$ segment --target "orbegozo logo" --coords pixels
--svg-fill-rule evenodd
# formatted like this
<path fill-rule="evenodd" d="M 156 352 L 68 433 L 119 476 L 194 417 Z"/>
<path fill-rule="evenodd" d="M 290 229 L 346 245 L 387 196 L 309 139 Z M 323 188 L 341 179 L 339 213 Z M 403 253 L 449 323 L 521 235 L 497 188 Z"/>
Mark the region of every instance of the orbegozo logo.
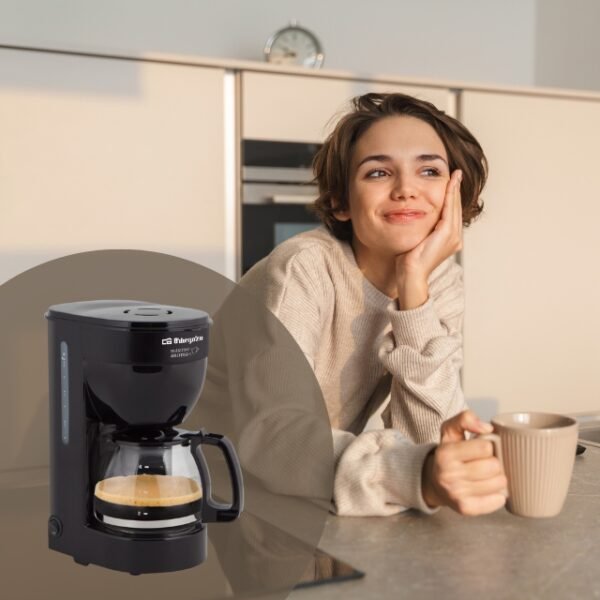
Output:
<path fill-rule="evenodd" d="M 196 336 L 190 337 L 170 337 L 162 339 L 162 345 L 173 345 L 190 344 L 197 343 L 203 341 L 203 336 Z"/>

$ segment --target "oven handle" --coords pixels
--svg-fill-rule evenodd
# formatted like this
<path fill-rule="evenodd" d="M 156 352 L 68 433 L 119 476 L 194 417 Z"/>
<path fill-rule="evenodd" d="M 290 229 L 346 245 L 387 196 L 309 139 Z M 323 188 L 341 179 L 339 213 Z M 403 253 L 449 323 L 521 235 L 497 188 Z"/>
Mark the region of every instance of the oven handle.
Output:
<path fill-rule="evenodd" d="M 305 205 L 314 203 L 315 198 L 309 195 L 305 195 L 281 194 L 274 194 L 268 198 L 272 203 L 277 204 L 303 204 Z"/>

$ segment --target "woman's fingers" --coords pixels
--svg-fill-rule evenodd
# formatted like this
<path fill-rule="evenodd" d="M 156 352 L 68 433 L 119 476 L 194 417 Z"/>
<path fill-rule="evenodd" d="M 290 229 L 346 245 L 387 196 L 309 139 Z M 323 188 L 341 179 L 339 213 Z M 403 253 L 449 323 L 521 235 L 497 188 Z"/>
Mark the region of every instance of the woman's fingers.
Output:
<path fill-rule="evenodd" d="M 489 478 L 473 481 L 462 481 L 454 487 L 450 494 L 458 501 L 459 499 L 475 496 L 483 496 L 493 494 L 505 494 L 507 485 L 507 480 L 505 474 L 501 473 L 497 475 Z"/>
<path fill-rule="evenodd" d="M 462 248 L 462 211 L 460 189 L 460 183 L 462 176 L 462 172 L 456 169 L 452 174 L 448 183 L 443 205 L 440 219 L 436 227 L 436 231 L 445 231 L 448 241 L 451 246 L 453 253 Z"/>
<path fill-rule="evenodd" d="M 465 467 L 464 479 L 473 482 L 477 482 L 502 475 L 503 477 L 503 469 L 499 459 L 492 455 L 491 457 L 480 460 L 475 460 L 468 463 Z"/>
<path fill-rule="evenodd" d="M 441 442 L 465 440 L 465 432 L 469 432 L 477 434 L 489 433 L 494 429 L 491 425 L 480 420 L 476 413 L 471 410 L 465 410 L 444 422 L 441 427 Z"/>
<path fill-rule="evenodd" d="M 462 176 L 462 171 L 458 171 L 460 173 L 456 188 L 455 201 L 455 217 L 454 226 L 457 234 L 459 249 L 462 249 L 462 239 L 463 233 L 462 212 L 461 190 Z"/>
<path fill-rule="evenodd" d="M 451 468 L 453 463 L 467 463 L 478 460 L 489 458 L 494 456 L 494 447 L 492 441 L 482 438 L 476 438 L 466 441 L 441 443 L 436 452 L 439 456 L 439 462 L 446 467 Z M 465 472 L 463 468 L 461 475 Z"/>
<path fill-rule="evenodd" d="M 432 471 L 435 480 L 433 486 L 440 503 L 449 506 L 461 514 L 483 514 L 502 506 L 506 497 L 507 480 L 499 460 L 492 455 L 492 444 L 486 440 L 476 439 L 467 441 L 452 442 L 438 446 L 433 455 L 434 465 Z M 497 502 L 485 499 L 491 496 L 502 496 L 502 502 L 496 497 Z"/>
<path fill-rule="evenodd" d="M 506 496 L 501 493 L 479 496 L 469 496 L 461 499 L 454 508 L 458 512 L 463 515 L 472 516 L 487 514 L 495 511 L 503 507 L 506 502 Z"/>
<path fill-rule="evenodd" d="M 458 211 L 460 204 L 460 193 L 461 175 L 459 170 L 459 174 L 457 175 L 457 179 L 455 183 L 455 187 L 453 199 L 454 200 L 453 205 L 453 215 L 454 219 L 453 221 L 453 225 L 456 225 L 458 218 Z"/>
<path fill-rule="evenodd" d="M 456 189 L 459 172 L 454 170 L 448 182 L 442 208 L 440 220 L 436 228 L 447 227 L 450 232 L 453 226 L 456 198 Z"/>
<path fill-rule="evenodd" d="M 455 170 L 452 175 L 454 179 L 453 186 L 452 203 L 452 216 L 449 225 L 449 234 L 451 237 L 451 243 L 454 248 L 454 251 L 461 249 L 462 245 L 462 212 L 460 186 L 461 186 L 462 174 L 461 170 Z"/>

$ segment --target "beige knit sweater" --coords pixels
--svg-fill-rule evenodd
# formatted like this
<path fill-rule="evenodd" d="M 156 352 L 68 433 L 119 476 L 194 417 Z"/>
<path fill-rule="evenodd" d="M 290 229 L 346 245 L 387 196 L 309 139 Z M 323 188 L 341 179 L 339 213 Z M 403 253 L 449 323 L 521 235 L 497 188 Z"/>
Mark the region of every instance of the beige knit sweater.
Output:
<path fill-rule="evenodd" d="M 441 423 L 465 407 L 458 374 L 462 364 L 462 322 L 464 303 L 461 267 L 450 257 L 429 276 L 429 300 L 419 308 L 403 311 L 398 309 L 397 303 L 374 287 L 363 275 L 357 265 L 350 245 L 335 239 L 324 227 L 287 239 L 242 278 L 242 286 L 256 293 L 292 334 L 312 366 L 323 393 L 332 428 L 336 465 L 333 502 L 338 514 L 360 516 L 391 515 L 410 508 L 431 512 L 421 496 L 421 476 L 424 459 L 438 440 Z M 385 429 L 363 432 L 366 423 L 392 390 L 390 402 L 383 414 Z"/>

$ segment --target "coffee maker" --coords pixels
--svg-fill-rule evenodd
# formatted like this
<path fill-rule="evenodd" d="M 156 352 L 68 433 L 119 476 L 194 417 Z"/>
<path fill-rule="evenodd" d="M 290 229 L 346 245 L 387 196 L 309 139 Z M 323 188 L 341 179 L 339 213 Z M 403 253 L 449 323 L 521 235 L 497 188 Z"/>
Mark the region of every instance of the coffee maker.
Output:
<path fill-rule="evenodd" d="M 196 404 L 206 377 L 210 320 L 208 313 L 195 309 L 126 300 L 97 300 L 54 305 L 48 309 L 50 422 L 50 516 L 48 524 L 49 548 L 71 555 L 77 563 L 97 565 L 134 574 L 175 571 L 195 566 L 206 560 L 207 523 L 236 520 L 243 508 L 243 483 L 238 458 L 230 441 L 222 435 L 178 428 Z M 223 452 L 231 481 L 232 501 L 228 505 L 212 499 L 210 474 L 200 446 L 214 445 Z"/>

